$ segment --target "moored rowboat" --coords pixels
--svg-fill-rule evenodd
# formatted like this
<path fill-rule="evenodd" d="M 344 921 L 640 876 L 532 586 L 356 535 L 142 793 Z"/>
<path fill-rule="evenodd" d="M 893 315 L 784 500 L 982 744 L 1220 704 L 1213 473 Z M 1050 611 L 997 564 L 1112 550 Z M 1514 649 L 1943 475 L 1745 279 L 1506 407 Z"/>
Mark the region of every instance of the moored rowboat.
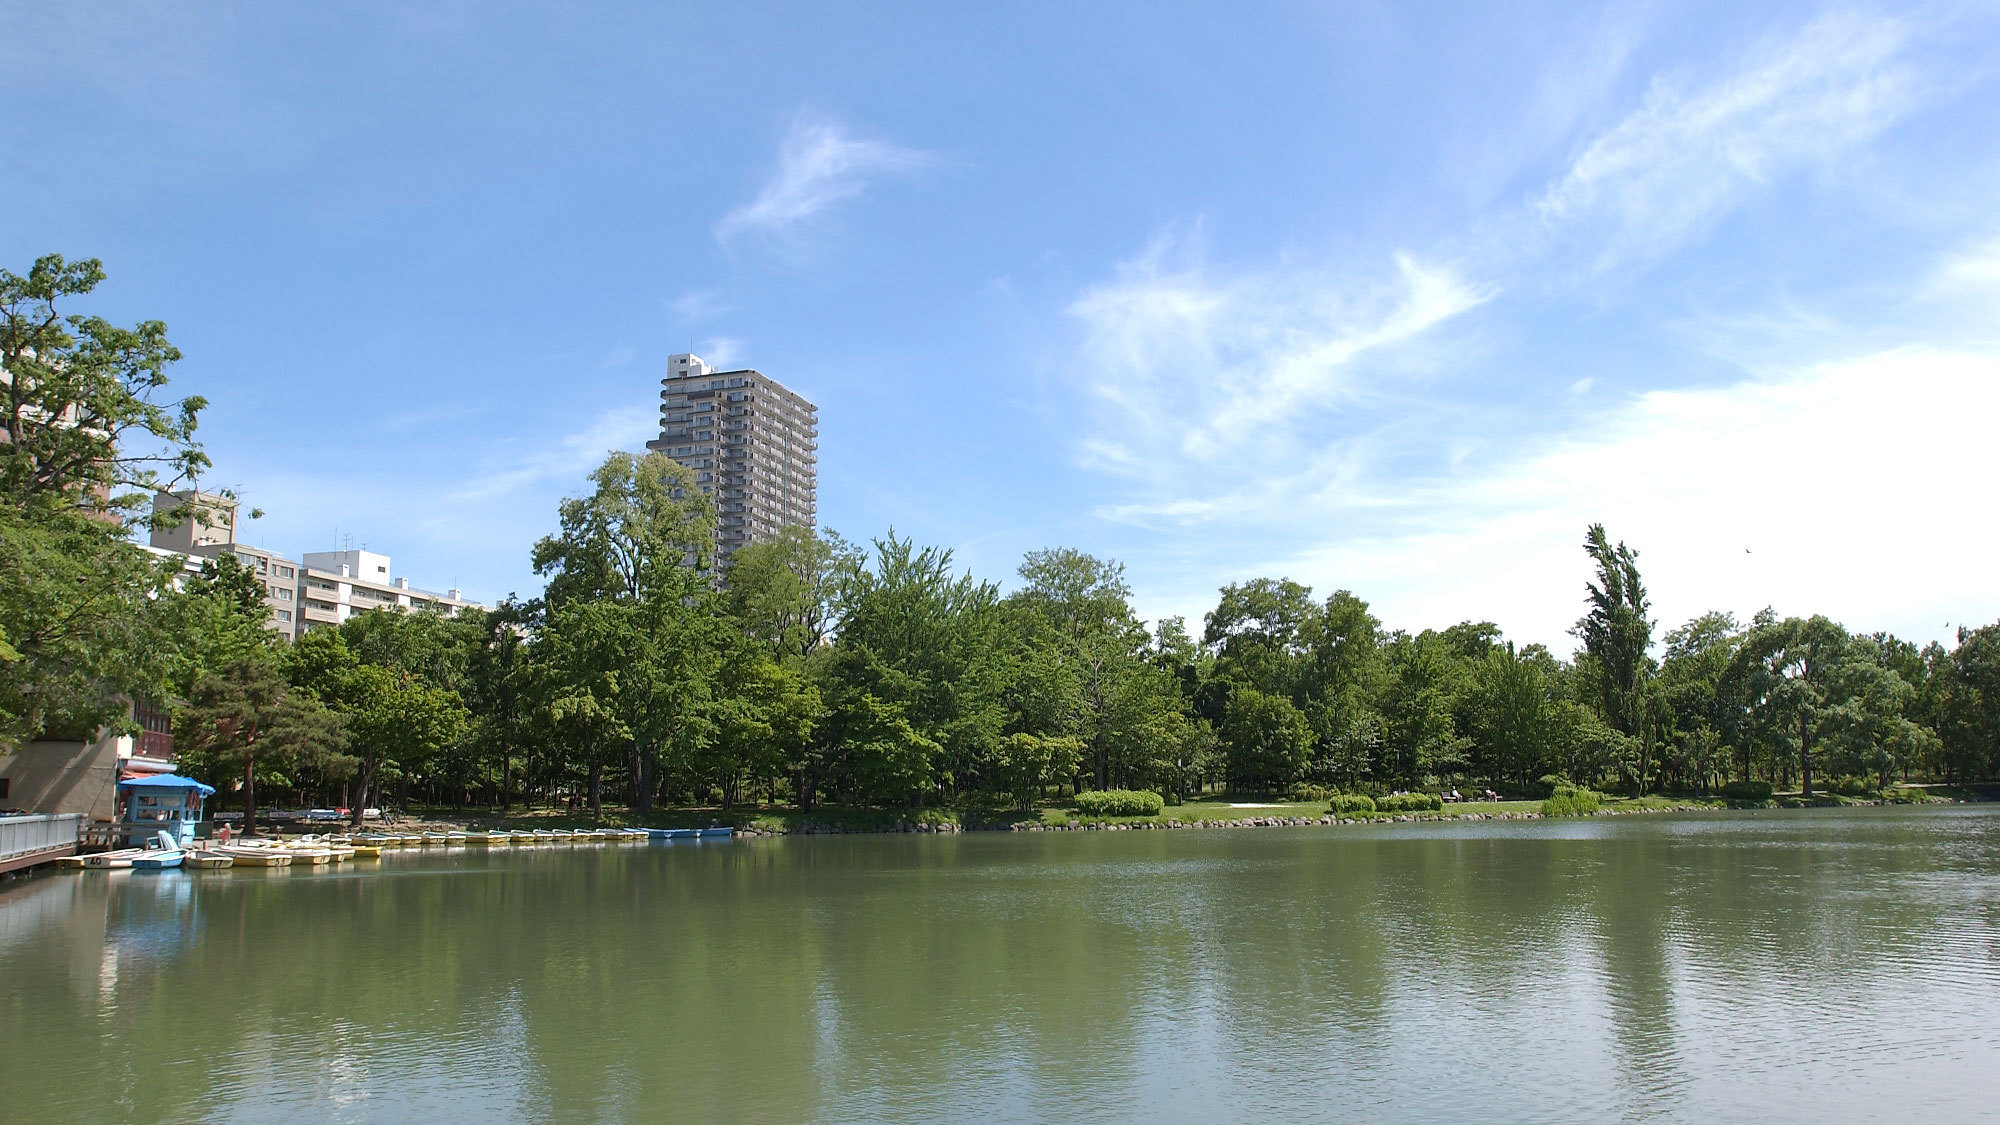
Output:
<path fill-rule="evenodd" d="M 135 870 L 162 870 L 182 867 L 186 854 L 166 831 L 157 832 L 157 847 L 147 849 L 140 855 L 133 858 L 132 865 Z"/>
<path fill-rule="evenodd" d="M 273 867 L 289 866 L 293 861 L 293 855 L 288 851 L 272 847 L 245 845 L 227 845 L 212 849 L 215 853 L 231 859 L 235 865 L 246 866 Z"/>
<path fill-rule="evenodd" d="M 84 857 L 84 866 L 88 869 L 97 870 L 129 868 L 136 856 L 143 854 L 144 849 L 120 849 L 91 855 Z"/>

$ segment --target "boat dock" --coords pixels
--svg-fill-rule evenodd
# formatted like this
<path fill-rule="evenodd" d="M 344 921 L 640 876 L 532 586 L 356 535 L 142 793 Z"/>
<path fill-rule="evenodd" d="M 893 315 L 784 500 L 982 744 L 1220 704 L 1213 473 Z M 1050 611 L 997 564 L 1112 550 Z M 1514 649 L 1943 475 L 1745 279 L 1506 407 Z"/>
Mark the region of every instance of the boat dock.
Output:
<path fill-rule="evenodd" d="M 615 845 L 644 845 L 659 842 L 719 842 L 735 838 L 735 830 L 727 827 L 662 829 L 628 828 L 438 831 L 377 831 L 349 834 L 311 834 L 231 839 L 226 843 L 209 837 L 187 845 L 185 869 L 196 871 L 247 870 L 275 867 L 342 869 L 358 862 L 366 869 L 379 869 L 365 861 L 378 860 L 399 851 L 488 851 L 560 846 L 570 848 Z M 136 848 L 65 859 L 61 866 L 79 871 L 143 866 L 148 853 Z"/>

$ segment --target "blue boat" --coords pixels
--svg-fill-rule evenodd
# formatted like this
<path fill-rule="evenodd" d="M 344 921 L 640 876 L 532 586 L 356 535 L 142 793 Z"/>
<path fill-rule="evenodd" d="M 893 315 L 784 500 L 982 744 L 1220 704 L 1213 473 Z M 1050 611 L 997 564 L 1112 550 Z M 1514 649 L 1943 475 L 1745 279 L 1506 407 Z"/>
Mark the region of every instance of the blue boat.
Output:
<path fill-rule="evenodd" d="M 686 828 L 661 830 L 665 839 L 673 840 L 680 839 L 692 839 L 697 837 L 699 830 Z"/>
<path fill-rule="evenodd" d="M 131 867 L 135 870 L 159 870 L 182 867 L 186 854 L 166 831 L 162 830 L 157 834 L 158 847 L 151 848 L 131 858 Z"/>
<path fill-rule="evenodd" d="M 696 832 L 699 838 L 731 838 L 734 834 L 734 829 L 726 827 L 720 828 L 709 828 L 701 829 Z"/>

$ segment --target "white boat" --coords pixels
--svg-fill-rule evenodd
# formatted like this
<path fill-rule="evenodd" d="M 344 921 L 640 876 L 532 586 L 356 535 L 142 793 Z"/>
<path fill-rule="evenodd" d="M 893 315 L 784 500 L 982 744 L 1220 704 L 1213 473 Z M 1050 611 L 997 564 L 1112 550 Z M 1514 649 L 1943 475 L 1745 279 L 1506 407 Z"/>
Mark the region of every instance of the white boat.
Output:
<path fill-rule="evenodd" d="M 234 865 L 234 857 L 209 850 L 196 850 L 188 853 L 186 862 L 190 866 L 200 869 L 227 869 Z"/>
<path fill-rule="evenodd" d="M 129 848 L 93 854 L 83 857 L 85 868 L 95 870 L 118 869 L 126 869 L 131 867 L 134 858 L 144 853 L 145 849 Z"/>

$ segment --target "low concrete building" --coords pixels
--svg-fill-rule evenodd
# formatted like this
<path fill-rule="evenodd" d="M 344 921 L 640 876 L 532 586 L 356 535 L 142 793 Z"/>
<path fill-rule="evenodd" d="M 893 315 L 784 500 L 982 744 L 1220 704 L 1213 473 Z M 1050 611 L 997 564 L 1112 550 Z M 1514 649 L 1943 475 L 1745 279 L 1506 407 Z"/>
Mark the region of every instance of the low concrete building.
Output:
<path fill-rule="evenodd" d="M 408 579 L 392 576 L 389 556 L 362 549 L 305 553 L 297 591 L 298 603 L 297 633 L 340 624 L 355 614 L 374 609 L 433 610 L 450 617 L 468 609 L 484 610 L 491 608 L 463 598 L 458 588 L 439 593 L 410 585 Z"/>
<path fill-rule="evenodd" d="M 122 777 L 169 773 L 175 768 L 173 740 L 166 712 L 143 703 L 133 707 L 132 716 L 142 729 L 134 735 L 102 734 L 91 740 L 37 740 L 0 757 L 0 807 L 40 813 L 80 813 L 89 821 L 109 821 L 114 815 L 117 784 Z"/>

